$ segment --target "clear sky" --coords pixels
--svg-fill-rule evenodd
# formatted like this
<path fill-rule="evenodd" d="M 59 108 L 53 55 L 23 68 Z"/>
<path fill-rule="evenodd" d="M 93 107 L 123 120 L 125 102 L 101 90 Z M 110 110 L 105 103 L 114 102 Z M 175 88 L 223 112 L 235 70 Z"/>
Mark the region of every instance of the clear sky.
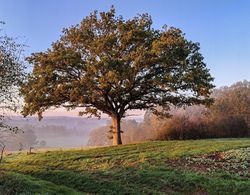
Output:
<path fill-rule="evenodd" d="M 20 41 L 24 41 L 29 46 L 26 51 L 27 55 L 33 52 L 43 51 L 49 47 L 52 42 L 58 39 L 63 27 L 67 27 L 78 23 L 93 10 L 106 11 L 114 4 L 118 15 L 122 15 L 125 19 L 133 17 L 138 13 L 148 13 L 152 16 L 154 28 L 160 28 L 165 24 L 180 28 L 186 33 L 186 37 L 195 42 L 200 42 L 201 46 L 201 51 L 210 70 L 215 79 L 215 85 L 218 87 L 224 85 L 229 85 L 237 81 L 245 79 L 250 79 L 250 1 L 245 0 L 119 0 L 57 0 L 0 0 L 0 21 L 6 21 L 5 29 L 7 33 L 13 36 L 18 36 Z"/>
<path fill-rule="evenodd" d="M 93 10 L 106 11 L 114 4 L 118 15 L 122 15 L 125 19 L 133 17 L 137 14 L 147 12 L 152 16 L 154 28 L 160 28 L 165 24 L 180 28 L 186 33 L 186 37 L 195 42 L 200 42 L 201 46 L 201 51 L 210 70 L 212 75 L 215 79 L 214 83 L 218 87 L 225 85 L 230 85 L 236 81 L 240 81 L 245 79 L 250 80 L 250 0 L 0 0 L 0 21 L 6 21 L 5 29 L 8 34 L 12 36 L 19 37 L 19 40 L 24 42 L 29 46 L 26 50 L 27 56 L 32 52 L 37 52 L 46 50 L 52 42 L 59 38 L 62 29 L 78 23 Z M 48 111 L 46 115 L 67 115 L 76 116 L 77 112 L 66 113 L 62 110 Z M 140 112 L 134 112 L 140 115 L 143 114 Z"/>

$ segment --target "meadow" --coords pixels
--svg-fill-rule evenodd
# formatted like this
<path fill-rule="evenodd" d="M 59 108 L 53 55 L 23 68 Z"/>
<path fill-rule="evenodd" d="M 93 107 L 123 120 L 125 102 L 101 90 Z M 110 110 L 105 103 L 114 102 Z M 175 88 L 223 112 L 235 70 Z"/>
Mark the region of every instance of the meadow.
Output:
<path fill-rule="evenodd" d="M 219 139 L 179 141 L 160 141 L 148 142 L 119 146 L 103 147 L 91 149 L 78 149 L 55 151 L 43 151 L 31 154 L 21 153 L 13 153 L 5 157 L 4 161 L 1 165 L 0 184 L 0 193 L 5 194 L 114 194 L 219 194 L 250 194 L 250 138 L 243 138 L 241 139 Z"/>

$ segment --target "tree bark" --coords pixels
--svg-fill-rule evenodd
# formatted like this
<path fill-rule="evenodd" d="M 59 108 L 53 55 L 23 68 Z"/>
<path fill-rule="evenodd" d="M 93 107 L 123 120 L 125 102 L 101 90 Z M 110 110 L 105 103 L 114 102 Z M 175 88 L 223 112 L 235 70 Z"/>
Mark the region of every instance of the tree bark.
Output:
<path fill-rule="evenodd" d="M 113 145 L 120 145 L 122 144 L 121 133 L 121 118 L 118 116 L 112 116 L 112 124 L 113 140 Z"/>

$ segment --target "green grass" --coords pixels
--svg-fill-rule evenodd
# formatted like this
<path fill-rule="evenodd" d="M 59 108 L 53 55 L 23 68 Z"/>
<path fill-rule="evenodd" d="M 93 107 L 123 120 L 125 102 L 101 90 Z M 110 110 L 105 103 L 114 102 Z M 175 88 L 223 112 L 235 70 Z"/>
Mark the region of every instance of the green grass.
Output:
<path fill-rule="evenodd" d="M 5 194 L 83 194 L 91 193 L 96 194 L 208 194 L 250 194 L 250 181 L 249 172 L 250 156 L 246 152 L 250 146 L 250 139 L 210 139 L 212 140 L 148 142 L 114 147 L 107 147 L 85 150 L 73 150 L 40 152 L 28 155 L 24 153 L 8 155 L 0 166 L 0 193 Z M 224 153 L 229 157 L 217 160 L 205 158 L 203 154 L 216 153 L 231 150 Z M 236 168 L 244 169 L 244 175 L 237 174 Z M 224 162 L 227 163 L 227 169 L 219 168 Z M 207 168 L 203 170 L 196 169 L 195 165 Z M 236 166 L 236 163 L 240 164 L 244 162 L 244 166 Z M 232 158 L 239 158 L 239 160 L 232 160 Z"/>

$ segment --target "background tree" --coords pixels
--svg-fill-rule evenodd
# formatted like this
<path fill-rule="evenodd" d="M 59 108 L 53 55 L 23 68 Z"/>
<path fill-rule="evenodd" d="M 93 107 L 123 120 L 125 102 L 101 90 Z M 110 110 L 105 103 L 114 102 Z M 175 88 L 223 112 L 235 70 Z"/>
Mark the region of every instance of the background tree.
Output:
<path fill-rule="evenodd" d="M 2 29 L 0 29 L 0 108 L 3 110 L 11 110 L 15 111 L 17 106 L 18 96 L 18 91 L 21 83 L 25 77 L 25 66 L 22 60 L 23 45 L 21 44 L 16 43 L 14 39 L 8 36 L 4 33 Z M 1 25 L 4 22 L 0 22 Z"/>
<path fill-rule="evenodd" d="M 25 77 L 25 71 L 24 73 L 25 68 L 24 64 L 21 59 L 22 57 L 23 45 L 16 43 L 14 39 L 6 35 L 0 27 L 0 148 L 3 151 L 6 145 L 6 141 L 9 135 L 9 130 L 16 132 L 19 128 L 10 126 L 6 121 L 6 113 L 9 111 L 16 111 L 18 102 L 18 91 L 21 83 Z M 3 22 L 0 22 L 0 26 L 4 24 Z"/>
<path fill-rule="evenodd" d="M 42 140 L 39 142 L 39 147 L 43 148 L 46 147 L 47 144 L 46 141 Z"/>
<path fill-rule="evenodd" d="M 199 44 L 186 40 L 181 30 L 174 28 L 165 27 L 161 30 L 153 30 L 151 17 L 147 14 L 143 14 L 128 20 L 115 16 L 115 10 L 112 6 L 109 12 L 92 13 L 79 24 L 63 30 L 63 34 L 59 40 L 53 43 L 51 48 L 44 52 L 32 54 L 27 60 L 35 66 L 27 82 L 22 89 L 25 99 L 25 105 L 23 111 L 24 116 L 37 114 L 41 117 L 43 112 L 50 107 L 64 106 L 70 110 L 79 107 L 84 108 L 80 115 L 87 114 L 98 116 L 102 113 L 109 115 L 112 119 L 114 145 L 121 144 L 121 119 L 125 116 L 127 111 L 133 109 L 149 109 L 159 115 L 165 116 L 171 104 L 176 106 L 198 104 L 211 104 L 209 96 L 213 78 L 211 77 L 199 51 Z M 162 108 L 160 112 L 156 109 L 158 105 Z"/>
<path fill-rule="evenodd" d="M 212 112 L 215 117 L 220 115 L 225 116 L 235 116 L 242 117 L 248 124 L 250 129 L 250 82 L 246 80 L 245 80 L 241 82 L 238 82 L 228 87 L 224 87 L 214 90 L 213 95 L 213 96 L 216 100 L 214 104 L 211 108 Z"/>

